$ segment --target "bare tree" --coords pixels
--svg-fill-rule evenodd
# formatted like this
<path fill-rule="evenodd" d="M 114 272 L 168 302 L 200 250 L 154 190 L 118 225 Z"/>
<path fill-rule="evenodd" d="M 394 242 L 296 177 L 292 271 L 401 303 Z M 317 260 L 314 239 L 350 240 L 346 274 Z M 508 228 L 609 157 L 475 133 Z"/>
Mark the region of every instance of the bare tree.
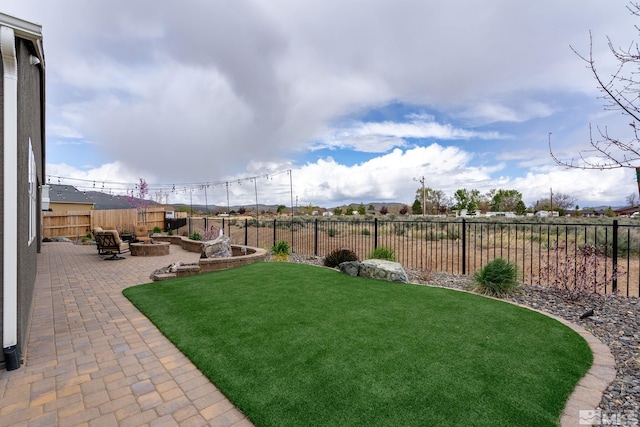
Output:
<path fill-rule="evenodd" d="M 440 210 L 444 204 L 446 200 L 446 194 L 443 192 L 445 191 L 433 189 L 429 187 L 419 187 L 416 191 L 415 201 L 416 199 L 425 205 L 420 207 L 424 207 L 424 212 L 431 214 L 437 214 Z"/>
<path fill-rule="evenodd" d="M 616 48 L 611 39 L 607 37 L 609 49 L 617 61 L 617 69 L 609 76 L 604 75 L 597 69 L 593 51 L 593 37 L 590 30 L 589 34 L 590 46 L 588 55 L 581 54 L 572 46 L 572 51 L 585 62 L 596 81 L 598 89 L 601 93 L 600 98 L 604 100 L 604 110 L 609 111 L 618 111 L 630 120 L 628 129 L 629 133 L 626 137 L 619 137 L 610 133 L 608 127 L 596 126 L 595 130 L 589 125 L 590 139 L 590 147 L 580 151 L 578 159 L 564 160 L 558 158 L 551 148 L 551 133 L 549 133 L 549 149 L 551 156 L 558 165 L 574 168 L 599 170 L 621 168 L 635 168 L 638 179 L 638 190 L 640 194 L 640 137 L 639 132 L 640 120 L 640 48 L 636 42 L 631 42 L 628 48 Z M 640 17 L 640 2 L 630 2 L 627 8 L 632 15 Z M 636 26 L 636 30 L 640 31 L 640 27 Z"/>
<path fill-rule="evenodd" d="M 570 209 L 576 203 L 576 198 L 568 194 L 559 192 L 557 193 L 553 193 L 553 199 L 548 198 L 541 199 L 535 202 L 534 208 L 536 211 L 543 210 L 560 210 L 565 211 Z"/>

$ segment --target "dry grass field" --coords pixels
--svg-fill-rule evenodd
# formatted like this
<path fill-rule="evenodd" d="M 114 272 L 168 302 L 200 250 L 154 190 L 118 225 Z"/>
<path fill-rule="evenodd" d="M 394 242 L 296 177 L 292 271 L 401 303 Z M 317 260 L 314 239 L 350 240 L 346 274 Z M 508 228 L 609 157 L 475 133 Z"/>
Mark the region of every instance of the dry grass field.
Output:
<path fill-rule="evenodd" d="M 260 223 L 260 227 L 255 227 L 255 221 L 226 219 L 224 231 L 234 243 L 270 249 L 276 242 L 285 241 L 290 244 L 293 253 L 323 256 L 336 249 L 347 248 L 355 252 L 360 259 L 366 259 L 376 246 L 390 248 L 395 252 L 397 261 L 407 268 L 433 272 L 446 272 L 456 274 L 471 274 L 496 258 L 504 258 L 517 265 L 521 282 L 530 284 L 593 287 L 604 293 L 611 293 L 614 276 L 610 225 L 591 224 L 505 223 L 487 222 L 466 224 L 464 234 L 461 222 L 380 221 L 376 224 L 370 221 L 314 221 L 268 220 Z M 617 280 L 618 294 L 638 297 L 640 278 L 640 230 L 634 226 L 619 227 Z M 205 220 L 193 218 L 190 231 L 197 231 L 205 237 L 216 236 L 222 226 L 222 220 L 212 219 Z M 189 234 L 186 226 L 178 233 Z M 585 248 L 594 250 L 585 255 Z"/>

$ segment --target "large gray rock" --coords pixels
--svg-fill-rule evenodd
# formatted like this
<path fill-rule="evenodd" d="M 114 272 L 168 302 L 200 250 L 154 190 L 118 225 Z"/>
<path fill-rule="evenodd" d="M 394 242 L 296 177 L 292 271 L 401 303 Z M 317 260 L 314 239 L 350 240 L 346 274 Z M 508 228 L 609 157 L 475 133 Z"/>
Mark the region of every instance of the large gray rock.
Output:
<path fill-rule="evenodd" d="M 396 262 L 376 259 L 369 259 L 361 262 L 359 268 L 359 276 L 395 282 L 408 283 L 408 277 L 402 265 Z"/>
<path fill-rule="evenodd" d="M 229 237 L 222 235 L 213 240 L 203 242 L 201 249 L 201 258 L 216 258 L 231 257 L 232 255 L 231 241 L 230 241 Z"/>
<path fill-rule="evenodd" d="M 339 270 L 343 273 L 347 274 L 351 276 L 359 276 L 360 262 L 356 261 L 348 261 L 339 264 Z"/>

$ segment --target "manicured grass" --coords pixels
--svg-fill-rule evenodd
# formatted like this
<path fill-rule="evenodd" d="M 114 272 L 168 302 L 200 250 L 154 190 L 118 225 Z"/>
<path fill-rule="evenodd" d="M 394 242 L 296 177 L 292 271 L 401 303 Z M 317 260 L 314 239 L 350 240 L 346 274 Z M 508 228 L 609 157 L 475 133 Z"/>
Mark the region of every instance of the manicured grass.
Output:
<path fill-rule="evenodd" d="M 256 263 L 246 267 L 127 288 L 124 293 L 218 388 L 258 426 L 367 426 L 412 425 L 533 426 L 556 425 L 568 395 L 593 362 L 591 351 L 582 337 L 560 323 L 540 314 L 499 301 L 447 289 L 383 282 L 345 275 L 333 270 L 292 263 Z"/>

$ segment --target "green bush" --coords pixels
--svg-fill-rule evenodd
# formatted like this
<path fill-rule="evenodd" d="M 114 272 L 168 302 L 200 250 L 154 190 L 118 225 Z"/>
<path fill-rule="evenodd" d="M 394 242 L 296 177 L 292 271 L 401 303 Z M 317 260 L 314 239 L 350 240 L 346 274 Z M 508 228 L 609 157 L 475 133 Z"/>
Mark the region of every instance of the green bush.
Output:
<path fill-rule="evenodd" d="M 324 264 L 325 266 L 333 268 L 337 267 L 343 262 L 354 261 L 358 261 L 358 258 L 354 251 L 344 248 L 342 249 L 337 249 L 333 251 L 325 257 Z"/>
<path fill-rule="evenodd" d="M 390 248 L 384 247 L 378 247 L 368 254 L 368 259 L 379 259 L 391 261 L 396 261 L 396 256 L 394 250 Z"/>
<path fill-rule="evenodd" d="M 284 256 L 289 255 L 290 247 L 290 245 L 285 241 L 281 241 L 272 247 L 271 252 L 275 255 L 282 255 Z"/>
<path fill-rule="evenodd" d="M 362 228 L 361 234 L 364 236 L 370 236 L 371 234 L 370 230 L 368 228 L 364 228 L 363 230 Z"/>
<path fill-rule="evenodd" d="M 153 228 L 152 233 L 156 234 L 157 233 L 161 233 L 162 231 L 162 229 L 160 227 L 156 226 L 154 227 Z"/>
<path fill-rule="evenodd" d="M 200 233 L 198 232 L 193 232 L 193 233 L 189 235 L 189 239 L 198 241 L 202 240 L 202 237 Z"/>
<path fill-rule="evenodd" d="M 290 245 L 285 241 L 281 241 L 272 247 L 271 251 L 273 255 L 272 261 L 278 261 L 282 262 L 284 261 L 288 261 L 288 258 L 290 249 Z"/>
<path fill-rule="evenodd" d="M 334 228 L 329 228 L 327 231 L 328 236 L 330 237 L 334 237 L 338 234 L 339 234 L 338 230 L 337 230 Z"/>
<path fill-rule="evenodd" d="M 169 229 L 167 232 L 167 235 L 172 236 L 174 234 L 173 230 Z"/>
<path fill-rule="evenodd" d="M 501 297 L 509 294 L 513 292 L 518 288 L 517 277 L 517 269 L 515 265 L 501 258 L 496 258 L 487 264 L 480 270 L 474 273 L 470 289 L 475 292 L 492 296 Z"/>

